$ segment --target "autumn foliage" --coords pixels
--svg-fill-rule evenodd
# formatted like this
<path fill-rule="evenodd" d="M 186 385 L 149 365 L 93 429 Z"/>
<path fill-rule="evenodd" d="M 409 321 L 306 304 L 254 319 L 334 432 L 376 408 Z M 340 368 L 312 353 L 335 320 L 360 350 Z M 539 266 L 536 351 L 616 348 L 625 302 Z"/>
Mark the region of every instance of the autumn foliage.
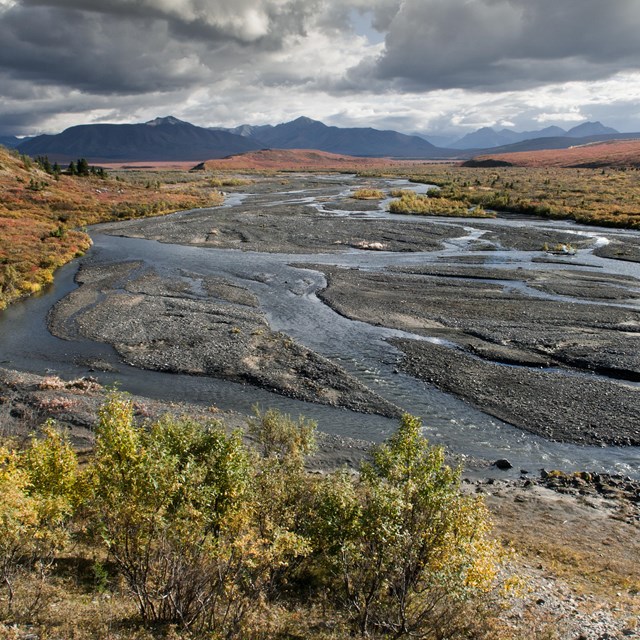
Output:
<path fill-rule="evenodd" d="M 73 566 L 87 566 L 94 557 L 93 579 L 85 588 L 95 608 L 101 594 L 110 593 L 103 606 L 114 615 L 113 602 L 131 603 L 125 620 L 111 620 L 134 638 L 145 625 L 179 632 L 171 637 L 242 638 L 290 637 L 453 638 L 480 637 L 483 619 L 469 614 L 494 591 L 499 561 L 498 547 L 488 534 L 489 517 L 480 499 L 460 493 L 458 472 L 445 464 L 443 451 L 423 440 L 419 419 L 404 415 L 396 434 L 375 449 L 359 474 L 339 471 L 322 476 L 307 473 L 304 462 L 315 447 L 315 424 L 302 418 L 296 420 L 275 411 L 257 412 L 250 429 L 257 446 L 245 445 L 239 433 L 228 433 L 219 422 L 207 425 L 168 417 L 147 425 L 136 424 L 131 400 L 114 392 L 103 405 L 97 424 L 95 452 L 81 469 L 67 441 L 50 425 L 24 449 L 6 446 L 0 452 L 0 625 L 31 624 L 37 617 L 49 638 L 65 632 L 47 627 L 46 617 L 61 606 L 60 596 L 50 611 L 37 588 L 30 603 L 19 587 L 29 581 L 43 589 L 53 578 L 56 562 L 74 557 Z"/>
<path fill-rule="evenodd" d="M 466 167 L 453 164 L 422 164 L 377 173 L 372 171 L 360 174 L 364 177 L 379 176 L 408 178 L 412 181 L 438 186 L 443 211 L 468 210 L 473 207 L 486 212 L 497 211 L 557 219 L 571 219 L 583 224 L 636 229 L 640 228 L 640 172 L 634 167 L 610 168 L 580 168 Z M 436 194 L 429 190 L 429 198 L 406 195 L 408 206 L 399 201 L 391 203 L 393 212 L 410 213 L 418 212 L 422 209 L 437 211 L 438 205 L 431 197 Z"/>
<path fill-rule="evenodd" d="M 117 219 L 155 215 L 177 210 L 220 204 L 223 196 L 203 176 L 193 176 L 189 182 L 178 184 L 168 184 L 156 179 L 142 183 L 125 179 L 102 178 L 92 174 L 77 176 L 47 173 L 37 162 L 0 147 L 0 309 L 16 299 L 39 291 L 53 280 L 53 274 L 56 269 L 86 251 L 92 242 L 83 228 L 87 225 Z"/>

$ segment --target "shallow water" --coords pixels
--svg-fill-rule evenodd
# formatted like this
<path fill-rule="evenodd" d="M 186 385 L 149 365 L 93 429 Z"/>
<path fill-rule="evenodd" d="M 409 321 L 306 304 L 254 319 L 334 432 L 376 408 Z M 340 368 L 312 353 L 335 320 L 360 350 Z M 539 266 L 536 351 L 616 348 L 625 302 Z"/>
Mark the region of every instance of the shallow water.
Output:
<path fill-rule="evenodd" d="M 401 354 L 384 339 L 393 336 L 417 336 L 346 319 L 318 300 L 315 293 L 326 285 L 323 274 L 291 264 L 314 263 L 374 269 L 428 262 L 448 265 L 465 264 L 470 243 L 484 236 L 489 227 L 504 225 L 523 225 L 579 234 L 594 239 L 594 245 L 616 235 L 640 238 L 637 232 L 581 227 L 569 222 L 534 220 L 500 220 L 437 220 L 438 224 L 464 224 L 466 236 L 449 240 L 442 250 L 422 253 L 399 253 L 350 250 L 341 253 L 301 255 L 273 254 L 166 244 L 152 241 L 103 235 L 104 225 L 93 228 L 94 247 L 82 261 L 108 263 L 134 259 L 141 260 L 166 277 L 182 277 L 190 284 L 193 296 L 201 295 L 201 277 L 211 275 L 223 276 L 255 292 L 273 330 L 281 330 L 312 349 L 338 363 L 380 395 L 423 419 L 429 440 L 443 444 L 456 453 L 493 460 L 505 456 L 514 464 L 514 473 L 521 469 L 555 468 L 615 471 L 640 477 L 640 448 L 601 448 L 552 443 L 501 422 L 420 381 L 395 371 Z M 0 356 L 3 366 L 40 373 L 50 370 L 64 376 L 86 375 L 90 370 L 80 362 L 97 357 L 117 366 L 117 373 L 92 373 L 105 383 L 119 382 L 122 388 L 133 393 L 166 399 L 191 401 L 249 413 L 255 403 L 317 419 L 321 431 L 379 441 L 391 432 L 396 424 L 388 419 L 292 400 L 252 386 L 201 377 L 144 371 L 122 364 L 110 346 L 86 341 L 66 341 L 53 337 L 46 328 L 46 315 L 51 306 L 75 287 L 73 279 L 78 262 L 61 269 L 47 294 L 21 302 L 0 314 Z M 550 265 L 531 262 L 542 253 L 498 250 L 472 253 L 491 267 L 541 269 Z M 316 198 L 327 191 L 315 188 L 273 195 L 271 202 L 296 200 L 302 206 L 310 206 L 326 215 L 388 217 L 386 211 L 356 212 L 332 209 L 328 212 Z M 586 266 L 580 268 L 640 277 L 639 265 L 593 257 L 590 247 L 567 261 L 566 268 L 575 269 L 577 260 Z M 333 193 L 347 193 L 356 182 L 354 178 L 342 176 L 327 181 Z M 248 194 L 228 198 L 226 206 L 250 208 L 253 196 Z M 551 299 L 565 299 L 520 285 L 523 293 Z M 393 180 L 388 185 L 425 191 L 427 186 Z M 413 215 L 404 219 L 429 224 L 433 219 Z M 189 211 L 174 215 L 188 219 Z"/>

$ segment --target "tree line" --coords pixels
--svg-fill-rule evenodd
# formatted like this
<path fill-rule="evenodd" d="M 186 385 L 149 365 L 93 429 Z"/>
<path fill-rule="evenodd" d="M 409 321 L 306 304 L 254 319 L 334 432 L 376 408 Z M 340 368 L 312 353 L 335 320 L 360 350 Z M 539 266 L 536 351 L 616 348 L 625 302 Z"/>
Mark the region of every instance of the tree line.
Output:
<path fill-rule="evenodd" d="M 84 177 L 93 175 L 102 178 L 107 178 L 106 170 L 102 167 L 90 165 L 85 158 L 80 158 L 75 161 L 70 162 L 66 169 L 62 169 L 57 162 L 51 163 L 47 155 L 43 156 L 37 156 L 35 159 L 36 164 L 45 172 L 56 177 L 63 173 L 67 175 Z"/>

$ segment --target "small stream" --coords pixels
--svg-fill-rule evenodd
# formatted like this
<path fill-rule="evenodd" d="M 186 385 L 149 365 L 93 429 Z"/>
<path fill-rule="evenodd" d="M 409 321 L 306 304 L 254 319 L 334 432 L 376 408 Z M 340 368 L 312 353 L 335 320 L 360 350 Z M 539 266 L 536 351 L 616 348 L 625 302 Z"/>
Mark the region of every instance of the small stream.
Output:
<path fill-rule="evenodd" d="M 440 251 L 401 253 L 348 250 L 340 253 L 299 255 L 277 254 L 165 244 L 153 241 L 105 235 L 100 225 L 92 229 L 93 249 L 81 260 L 99 264 L 137 259 L 154 268 L 161 276 L 186 279 L 194 296 L 202 291 L 201 277 L 212 275 L 223 277 L 251 290 L 258 298 L 272 328 L 287 333 L 307 347 L 335 361 L 384 398 L 423 418 L 427 437 L 459 454 L 494 460 L 505 456 L 514 464 L 514 472 L 547 468 L 602 470 L 640 477 L 640 448 L 588 447 L 550 442 L 510 426 L 429 385 L 396 371 L 401 354 L 385 340 L 393 336 L 426 338 L 343 318 L 320 301 L 315 293 L 327 284 L 322 273 L 290 265 L 312 263 L 371 269 L 424 263 L 463 264 L 470 244 L 482 238 L 492 226 L 524 224 L 587 236 L 600 244 L 615 235 L 640 237 L 638 232 L 589 229 L 567 222 L 536 220 L 519 221 L 499 219 L 452 221 L 456 226 L 465 225 L 465 236 L 448 240 Z M 106 385 L 117 381 L 128 392 L 158 398 L 195 402 L 248 413 L 256 403 L 316 419 L 322 431 L 379 442 L 391 433 L 396 423 L 384 418 L 293 400 L 247 385 L 208 378 L 140 370 L 121 363 L 111 346 L 87 341 L 66 341 L 53 337 L 46 328 L 46 315 L 53 304 L 75 288 L 76 261 L 60 270 L 47 294 L 18 303 L 0 314 L 0 365 L 37 373 L 51 372 L 64 376 L 88 375 L 87 358 L 100 358 L 118 369 L 112 373 L 93 373 Z M 279 193 L 277 203 L 295 203 L 313 208 L 324 215 L 388 217 L 383 205 L 370 212 L 341 211 L 317 200 L 322 188 Z M 472 253 L 493 267 L 537 269 L 550 267 L 531 260 L 541 253 L 497 250 Z M 640 278 L 639 265 L 600 258 L 591 253 L 593 246 L 566 263 L 573 270 L 578 261 L 587 270 L 599 270 Z M 252 194 L 228 196 L 225 206 L 251 206 Z M 348 192 L 356 179 L 342 176 L 326 181 Z M 429 186 L 394 180 L 387 183 L 390 188 L 412 188 L 424 192 Z M 510 282 L 525 294 L 554 299 L 565 299 Z M 405 219 L 429 224 L 429 218 L 412 216 Z M 173 214 L 187 219 L 190 211 Z M 437 224 L 450 224 L 440 217 Z"/>

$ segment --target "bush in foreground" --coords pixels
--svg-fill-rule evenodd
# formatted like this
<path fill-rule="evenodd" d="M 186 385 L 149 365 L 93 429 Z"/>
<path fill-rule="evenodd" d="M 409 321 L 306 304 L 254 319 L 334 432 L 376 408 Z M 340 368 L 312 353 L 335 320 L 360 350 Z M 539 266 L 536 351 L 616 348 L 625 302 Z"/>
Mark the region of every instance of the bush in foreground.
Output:
<path fill-rule="evenodd" d="M 379 638 L 479 638 L 479 620 L 464 613 L 492 591 L 498 566 L 498 547 L 488 536 L 488 516 L 480 500 L 460 495 L 458 472 L 445 465 L 443 451 L 423 440 L 419 419 L 405 415 L 396 434 L 375 449 L 359 474 L 341 470 L 323 477 L 305 472 L 304 462 L 315 446 L 315 424 L 302 418 L 296 421 L 275 411 L 257 412 L 249 427 L 259 446 L 250 447 L 216 423 L 205 425 L 169 417 L 148 425 L 136 425 L 130 400 L 114 393 L 102 408 L 96 428 L 95 455 L 80 475 L 67 443 L 51 428 L 24 451 L 3 449 L 0 464 L 3 581 L 8 585 L 16 571 L 33 569 L 39 560 L 50 562 L 70 540 L 71 523 L 81 524 L 90 557 L 105 549 L 128 597 L 137 606 L 140 622 L 181 629 L 191 637 L 300 637 L 345 637 L 350 634 Z M 12 611 L 3 609 L 3 621 L 12 621 Z"/>

